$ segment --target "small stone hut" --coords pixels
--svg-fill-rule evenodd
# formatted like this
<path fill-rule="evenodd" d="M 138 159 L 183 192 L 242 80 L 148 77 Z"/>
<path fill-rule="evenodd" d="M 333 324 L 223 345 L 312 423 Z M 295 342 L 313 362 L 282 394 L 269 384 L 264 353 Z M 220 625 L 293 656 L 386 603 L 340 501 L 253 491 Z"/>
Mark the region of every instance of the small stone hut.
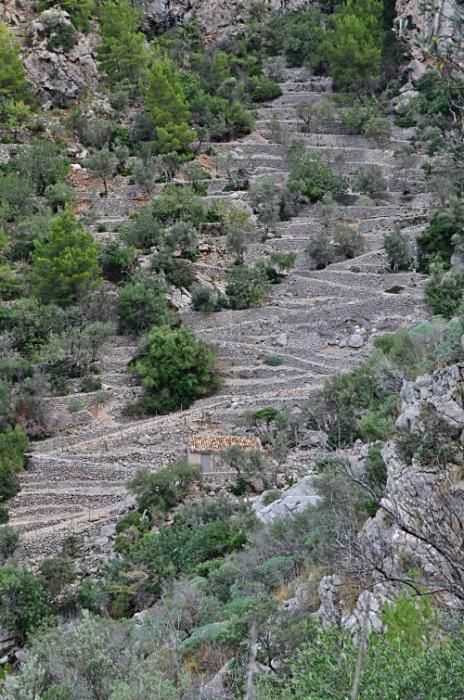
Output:
<path fill-rule="evenodd" d="M 187 453 L 188 463 L 192 465 L 200 465 L 204 474 L 217 474 L 223 472 L 224 468 L 220 456 L 222 452 L 232 447 L 237 447 L 243 450 L 248 451 L 263 450 L 261 442 L 259 438 L 254 436 L 226 435 L 196 435 L 189 439 L 187 445 Z"/>

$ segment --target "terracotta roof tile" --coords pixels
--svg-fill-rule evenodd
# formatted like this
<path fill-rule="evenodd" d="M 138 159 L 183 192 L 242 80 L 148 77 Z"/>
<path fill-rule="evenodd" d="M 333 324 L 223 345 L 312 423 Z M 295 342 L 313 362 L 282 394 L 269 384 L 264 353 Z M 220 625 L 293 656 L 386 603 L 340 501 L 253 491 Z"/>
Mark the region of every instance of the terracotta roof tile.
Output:
<path fill-rule="evenodd" d="M 198 435 L 190 438 L 188 442 L 188 447 L 191 452 L 198 453 L 204 453 L 221 452 L 231 447 L 238 447 L 245 450 L 263 450 L 262 446 L 258 437 L 228 435 Z"/>

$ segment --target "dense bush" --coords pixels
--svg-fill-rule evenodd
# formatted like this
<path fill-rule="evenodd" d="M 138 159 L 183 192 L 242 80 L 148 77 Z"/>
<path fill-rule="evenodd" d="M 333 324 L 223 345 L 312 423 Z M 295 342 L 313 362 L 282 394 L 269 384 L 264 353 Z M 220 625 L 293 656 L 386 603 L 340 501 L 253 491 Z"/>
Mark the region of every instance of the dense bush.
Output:
<path fill-rule="evenodd" d="M 430 267 L 432 275 L 425 288 L 425 298 L 427 302 L 431 307 L 434 313 L 442 315 L 448 318 L 452 317 L 462 303 L 464 290 L 464 271 L 459 268 L 453 268 L 447 271 L 440 263 L 435 263 Z"/>
<path fill-rule="evenodd" d="M 315 9 L 305 12 L 289 13 L 275 17 L 271 24 L 273 40 L 272 48 L 276 54 L 282 52 L 289 66 L 293 67 L 305 65 L 315 69 L 324 57 L 323 50 L 323 43 L 325 36 L 321 13 Z"/>
<path fill-rule="evenodd" d="M 148 252 L 151 247 L 158 245 L 164 239 L 164 227 L 156 217 L 155 219 L 154 212 L 149 204 L 139 211 L 135 220 L 128 228 L 124 229 L 123 234 L 124 239 L 130 246 L 134 246 Z"/>
<path fill-rule="evenodd" d="M 232 309 L 243 309 L 262 304 L 266 299 L 269 289 L 269 282 L 267 278 L 266 271 L 260 266 L 249 267 L 242 265 L 238 265 L 232 268 L 227 286 L 225 291 L 228 302 Z"/>
<path fill-rule="evenodd" d="M 173 64 L 168 58 L 155 57 L 150 70 L 150 79 L 145 101 L 153 121 L 155 138 L 154 145 L 157 152 L 162 153 L 168 153 L 174 151 L 180 152 L 185 151 L 194 139 L 194 134 L 189 127 L 190 114 L 182 84 Z"/>
<path fill-rule="evenodd" d="M 19 485 L 18 472 L 24 467 L 24 455 L 28 445 L 28 440 L 26 435 L 22 429 L 15 427 L 0 433 L 0 501 L 6 500 L 16 494 L 19 490 Z"/>
<path fill-rule="evenodd" d="M 352 185 L 353 189 L 363 194 L 366 194 L 372 197 L 380 197 L 387 191 L 387 184 L 381 166 L 375 165 L 366 165 L 353 173 L 351 177 Z"/>
<path fill-rule="evenodd" d="M 103 276 L 110 281 L 117 283 L 128 278 L 134 270 L 137 263 L 137 252 L 133 246 L 123 246 L 114 240 L 102 249 L 100 256 L 100 262 L 102 269 Z"/>
<path fill-rule="evenodd" d="M 95 4 L 94 0 L 59 0 L 59 4 L 54 0 L 38 0 L 37 9 L 41 11 L 58 5 L 70 15 L 72 22 L 77 29 L 84 31 L 88 31 L 90 28 L 90 23 L 93 17 L 95 10 Z"/>
<path fill-rule="evenodd" d="M 117 300 L 117 309 L 119 320 L 119 327 L 121 332 L 136 336 L 154 326 L 169 325 L 174 319 L 173 313 L 169 311 L 166 296 L 166 290 L 164 284 L 157 278 L 151 277 L 140 272 L 130 281 L 123 286 L 119 288 Z"/>
<path fill-rule="evenodd" d="M 427 228 L 418 236 L 417 241 L 419 248 L 419 256 L 418 267 L 419 271 L 427 273 L 432 262 L 440 261 L 445 268 L 449 267 L 454 245 L 458 242 L 464 239 L 464 223 L 461 216 L 450 211 L 439 211 L 434 213 Z"/>
<path fill-rule="evenodd" d="M 310 154 L 305 154 L 296 158 L 292 164 L 287 185 L 290 191 L 306 198 L 311 202 L 316 202 L 322 198 L 324 194 L 330 192 L 336 198 L 341 197 L 346 191 L 346 183 L 343 177 L 334 174 L 329 166 Z"/>
<path fill-rule="evenodd" d="M 145 391 L 141 401 L 142 408 L 150 413 L 166 413 L 181 408 L 188 408 L 194 401 L 211 393 L 219 386 L 219 380 L 214 369 L 215 355 L 208 345 L 196 339 L 193 333 L 186 329 L 172 329 L 167 326 L 152 329 L 149 334 L 141 355 L 132 362 L 130 369 L 139 379 Z"/>
<path fill-rule="evenodd" d="M 192 306 L 195 311 L 206 313 L 210 313 L 217 311 L 221 308 L 221 302 L 217 293 L 216 290 L 209 286 L 197 284 L 192 288 Z"/>
<path fill-rule="evenodd" d="M 190 465 L 186 462 L 181 460 L 170 465 L 156 472 L 145 469 L 138 472 L 128 483 L 128 488 L 137 498 L 137 507 L 142 513 L 146 510 L 154 515 L 163 514 L 181 503 L 190 492 L 195 483 L 199 482 L 201 475 L 200 467 Z"/>

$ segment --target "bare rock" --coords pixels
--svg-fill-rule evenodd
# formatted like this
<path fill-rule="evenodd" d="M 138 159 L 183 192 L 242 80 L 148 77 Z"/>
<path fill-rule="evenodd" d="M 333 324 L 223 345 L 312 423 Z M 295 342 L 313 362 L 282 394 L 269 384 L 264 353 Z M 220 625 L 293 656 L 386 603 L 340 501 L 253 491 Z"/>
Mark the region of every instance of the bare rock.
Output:
<path fill-rule="evenodd" d="M 316 505 L 320 498 L 313 487 L 313 480 L 311 476 L 306 476 L 291 487 L 283 492 L 280 498 L 268 505 L 263 505 L 262 499 L 257 499 L 252 505 L 258 519 L 266 523 L 270 523 L 281 518 L 291 517 L 301 512 L 310 505 Z"/>

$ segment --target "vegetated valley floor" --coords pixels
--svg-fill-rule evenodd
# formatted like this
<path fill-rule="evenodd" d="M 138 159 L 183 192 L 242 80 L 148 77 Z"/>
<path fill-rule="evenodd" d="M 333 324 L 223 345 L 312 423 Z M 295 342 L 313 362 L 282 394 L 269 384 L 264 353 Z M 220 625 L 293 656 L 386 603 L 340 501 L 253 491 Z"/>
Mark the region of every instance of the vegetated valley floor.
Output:
<path fill-rule="evenodd" d="M 413 273 L 387 274 L 382 242 L 384 233 L 400 222 L 415 225 L 428 206 L 419 159 L 409 172 L 398 173 L 393 153 L 408 140 L 408 132 L 394 127 L 391 143 L 381 147 L 361 137 L 336 133 L 299 134 L 301 124 L 295 109 L 300 101 L 320 100 L 331 87 L 326 79 L 311 78 L 303 69 L 286 70 L 282 97 L 259 109 L 255 133 L 232 143 L 216 145 L 218 152 L 231 152 L 250 169 L 252 182 L 267 176 L 280 183 L 287 177 L 283 146 L 272 141 L 270 125 L 277 118 L 284 132 L 302 136 L 308 149 L 330 162 L 343 160 L 342 169 L 347 173 L 365 164 L 380 164 L 389 186 L 383 205 L 342 207 L 345 220 L 359 225 L 365 240 L 365 251 L 358 257 L 320 271 L 310 270 L 304 249 L 321 224 L 309 206 L 294 219 L 279 224 L 275 235 L 262 244 L 259 231 L 247 252 L 247 263 L 273 250 L 297 252 L 298 264 L 281 285 L 273 286 L 269 303 L 260 308 L 203 315 L 189 310 L 183 313 L 183 321 L 203 339 L 216 346 L 226 382 L 218 394 L 196 403 L 190 410 L 137 422 L 123 417 L 120 410 L 140 392 L 125 369 L 137 346 L 126 338 L 116 338 L 103 361 L 102 383 L 112 393 L 110 402 L 94 414 L 94 419 L 71 433 L 35 444 L 28 470 L 21 475 L 21 492 L 10 501 L 11 524 L 22 533 L 21 555 L 30 562 L 55 554 L 67 536 L 78 534 L 87 550 L 98 553 L 119 514 L 131 503 L 124 484 L 141 466 L 155 468 L 183 455 L 187 436 L 201 429 L 225 433 L 246 408 L 269 405 L 298 406 L 329 376 L 351 369 L 368 354 L 374 337 L 402 326 L 409 326 L 425 316 L 421 280 Z M 113 238 L 119 234 L 110 232 L 136 209 L 136 194 L 124 178 L 114 182 L 108 197 L 100 202 L 100 217 L 93 228 L 97 237 Z M 226 242 L 218 238 L 204 241 L 217 251 L 196 263 L 198 276 L 220 281 L 225 278 L 217 252 Z M 246 206 L 247 192 L 222 193 L 226 180 L 216 176 L 209 183 L 209 197 L 228 197 Z M 365 342 L 359 349 L 349 347 L 348 339 L 358 327 Z M 268 355 L 278 355 L 284 362 L 275 368 L 262 362 Z M 54 404 L 68 405 L 73 396 L 49 399 Z M 92 394 L 75 395 L 90 407 Z M 412 195 L 406 201 L 402 194 L 405 180 Z M 92 196 L 90 189 L 81 193 L 83 200 Z M 387 292 L 397 286 L 400 293 Z"/>

